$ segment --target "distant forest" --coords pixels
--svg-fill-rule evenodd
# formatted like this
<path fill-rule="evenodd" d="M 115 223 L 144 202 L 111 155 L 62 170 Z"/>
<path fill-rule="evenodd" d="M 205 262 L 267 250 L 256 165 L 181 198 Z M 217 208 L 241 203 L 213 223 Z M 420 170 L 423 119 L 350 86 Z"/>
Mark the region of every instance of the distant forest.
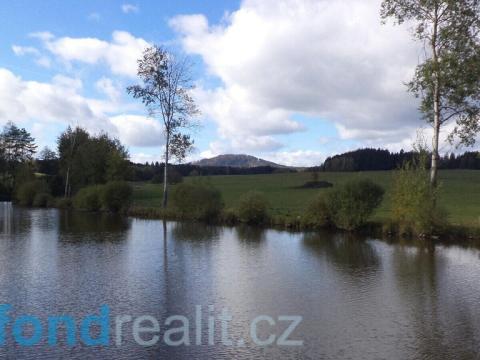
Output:
<path fill-rule="evenodd" d="M 410 160 L 415 156 L 415 152 L 406 152 L 402 151 L 394 153 L 381 149 L 372 149 L 366 148 L 337 155 L 327 158 L 323 164 L 319 166 L 307 168 L 301 170 L 308 171 L 328 171 L 332 172 L 353 171 L 368 171 L 391 170 L 400 168 L 404 162 Z M 190 164 L 182 164 L 178 165 L 169 165 L 171 172 L 170 181 L 174 182 L 178 179 L 185 176 L 242 175 L 269 174 L 302 171 L 295 168 L 278 168 L 269 166 L 253 167 L 248 168 L 217 166 L 201 166 Z M 449 154 L 441 158 L 440 165 L 440 169 L 471 169 L 480 170 L 480 152 L 467 152 L 461 155 Z M 141 164 L 132 164 L 131 180 L 136 181 L 162 181 L 161 177 L 163 174 L 163 164 L 158 162 Z"/>
<path fill-rule="evenodd" d="M 321 166 L 310 168 L 311 170 L 324 171 L 368 171 L 391 170 L 400 168 L 405 161 L 409 161 L 415 156 L 415 152 L 406 152 L 402 150 L 396 153 L 381 149 L 365 148 L 329 157 L 325 161 Z M 465 152 L 464 154 L 456 155 L 454 153 L 448 154 L 440 158 L 440 169 L 465 169 L 480 170 L 480 152 Z"/>
<path fill-rule="evenodd" d="M 250 175 L 263 174 L 282 173 L 297 172 L 297 170 L 293 168 L 280 168 L 269 166 L 249 167 L 251 168 L 241 167 L 219 166 L 201 166 L 190 164 L 181 164 L 175 165 L 169 164 L 169 180 L 174 183 L 180 178 L 186 176 L 202 176 L 225 175 Z M 137 164 L 132 164 L 132 181 L 147 181 L 162 182 L 161 176 L 163 175 L 163 170 L 164 164 L 157 162 L 153 163 Z"/>

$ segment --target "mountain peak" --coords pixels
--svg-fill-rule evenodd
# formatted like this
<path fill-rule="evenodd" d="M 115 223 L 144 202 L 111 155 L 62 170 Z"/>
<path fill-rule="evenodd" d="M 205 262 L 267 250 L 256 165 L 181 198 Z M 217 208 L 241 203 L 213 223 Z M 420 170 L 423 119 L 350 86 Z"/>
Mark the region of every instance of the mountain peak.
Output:
<path fill-rule="evenodd" d="M 246 154 L 222 154 L 212 158 L 204 159 L 198 161 L 192 162 L 193 165 L 202 166 L 234 167 L 249 168 L 253 167 L 266 166 L 274 167 L 279 168 L 284 168 L 285 166 Z"/>

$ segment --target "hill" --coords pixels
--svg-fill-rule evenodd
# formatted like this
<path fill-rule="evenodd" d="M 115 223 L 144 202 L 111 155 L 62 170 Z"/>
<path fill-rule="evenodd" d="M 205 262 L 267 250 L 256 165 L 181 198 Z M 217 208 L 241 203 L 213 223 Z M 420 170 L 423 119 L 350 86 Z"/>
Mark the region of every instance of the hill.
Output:
<path fill-rule="evenodd" d="M 263 167 L 286 168 L 285 166 L 259 158 L 250 155 L 240 154 L 224 154 L 211 158 L 207 159 L 203 159 L 192 163 L 194 165 L 204 167 L 235 167 L 244 168 Z"/>

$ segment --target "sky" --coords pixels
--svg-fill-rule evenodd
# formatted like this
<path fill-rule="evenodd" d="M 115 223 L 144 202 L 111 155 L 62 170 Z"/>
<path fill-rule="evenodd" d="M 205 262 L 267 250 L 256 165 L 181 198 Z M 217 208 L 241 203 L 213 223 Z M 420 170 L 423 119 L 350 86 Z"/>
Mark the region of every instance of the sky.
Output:
<path fill-rule="evenodd" d="M 10 121 L 31 131 L 40 148 L 48 146 L 54 149 L 57 136 L 68 126 L 81 126 L 93 133 L 106 132 L 122 141 L 128 148 L 133 162 L 161 161 L 164 139 L 160 121 L 148 117 L 144 106 L 126 93 L 125 88 L 137 83 L 136 62 L 146 47 L 156 44 L 191 58 L 194 65 L 192 72 L 195 88 L 192 94 L 201 112 L 197 120 L 200 125 L 193 134 L 195 147 L 188 161 L 228 153 L 250 154 L 287 165 L 306 166 L 319 164 L 328 156 L 362 147 L 380 147 L 392 150 L 410 149 L 419 129 L 428 137 L 430 129 L 421 119 L 418 109 L 418 100 L 406 91 L 405 83 L 411 78 L 422 54 L 421 46 L 412 39 L 408 26 L 383 25 L 379 16 L 380 0 L 226 0 L 126 1 L 62 0 L 36 1 L 0 1 L 0 126 Z M 452 146 L 443 141 L 442 152 L 453 151 Z"/>

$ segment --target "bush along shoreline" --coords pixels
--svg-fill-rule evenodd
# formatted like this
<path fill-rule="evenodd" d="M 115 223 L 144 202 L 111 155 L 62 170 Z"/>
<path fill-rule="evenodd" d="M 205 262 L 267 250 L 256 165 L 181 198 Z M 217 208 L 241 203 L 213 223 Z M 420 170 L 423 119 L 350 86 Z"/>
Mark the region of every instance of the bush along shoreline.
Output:
<path fill-rule="evenodd" d="M 320 192 L 308 205 L 302 215 L 272 215 L 269 210 L 269 203 L 264 195 L 257 191 L 250 191 L 242 195 L 236 208 L 225 208 L 220 191 L 207 183 L 181 183 L 174 188 L 171 195 L 172 205 L 165 209 L 160 208 L 132 206 L 133 190 L 129 183 L 122 181 L 112 181 L 102 185 L 95 185 L 82 188 L 71 198 L 62 198 L 54 199 L 48 192 L 44 184 L 38 180 L 22 184 L 16 194 L 16 202 L 21 206 L 50 207 L 94 212 L 105 211 L 118 213 L 137 218 L 179 221 L 196 221 L 220 225 L 232 226 L 244 224 L 293 231 L 313 231 L 323 229 L 330 229 L 380 237 L 419 238 L 439 240 L 469 240 L 480 239 L 480 229 L 449 225 L 446 213 L 436 205 L 436 191 L 431 189 L 425 172 L 414 164 L 406 164 L 401 170 L 396 180 L 391 195 L 393 199 L 392 219 L 382 222 L 373 222 L 369 220 L 382 201 L 385 189 L 368 179 L 353 180 Z"/>
<path fill-rule="evenodd" d="M 74 209 L 74 210 L 95 212 L 104 211 L 127 214 L 132 202 L 133 192 L 131 185 L 124 181 L 111 181 L 101 185 L 88 186 L 81 189 L 77 192 L 73 198 L 55 198 L 49 193 L 46 184 L 39 180 L 28 182 L 21 185 L 15 194 L 15 201 L 18 205 L 42 208 Z"/>
<path fill-rule="evenodd" d="M 232 226 L 244 224 L 293 231 L 312 231 L 324 229 L 351 232 L 385 238 L 410 238 L 458 240 L 480 239 L 480 229 L 449 225 L 444 211 L 435 207 L 435 192 L 429 190 L 428 178 L 423 171 L 419 171 L 414 165 L 405 166 L 399 175 L 392 196 L 394 197 L 393 212 L 403 214 L 405 205 L 412 214 L 410 217 L 396 216 L 390 220 L 382 222 L 370 221 L 371 216 L 380 204 L 385 192 L 380 186 L 369 180 L 355 180 L 321 192 L 310 203 L 302 214 L 286 215 L 272 215 L 269 211 L 269 203 L 261 192 L 251 191 L 242 195 L 236 208 L 225 208 L 221 199 L 221 194 L 209 185 L 180 184 L 174 191 L 173 198 L 177 201 L 176 197 L 181 198 L 181 203 L 166 209 L 161 208 L 132 206 L 127 212 L 129 216 L 148 219 L 160 219 L 176 221 L 200 221 L 220 225 Z M 207 194 L 213 191 L 217 194 L 210 199 Z M 421 186 L 424 181 L 427 186 Z M 412 192 L 412 186 L 417 190 Z M 198 199 L 209 199 L 204 201 Z"/>

